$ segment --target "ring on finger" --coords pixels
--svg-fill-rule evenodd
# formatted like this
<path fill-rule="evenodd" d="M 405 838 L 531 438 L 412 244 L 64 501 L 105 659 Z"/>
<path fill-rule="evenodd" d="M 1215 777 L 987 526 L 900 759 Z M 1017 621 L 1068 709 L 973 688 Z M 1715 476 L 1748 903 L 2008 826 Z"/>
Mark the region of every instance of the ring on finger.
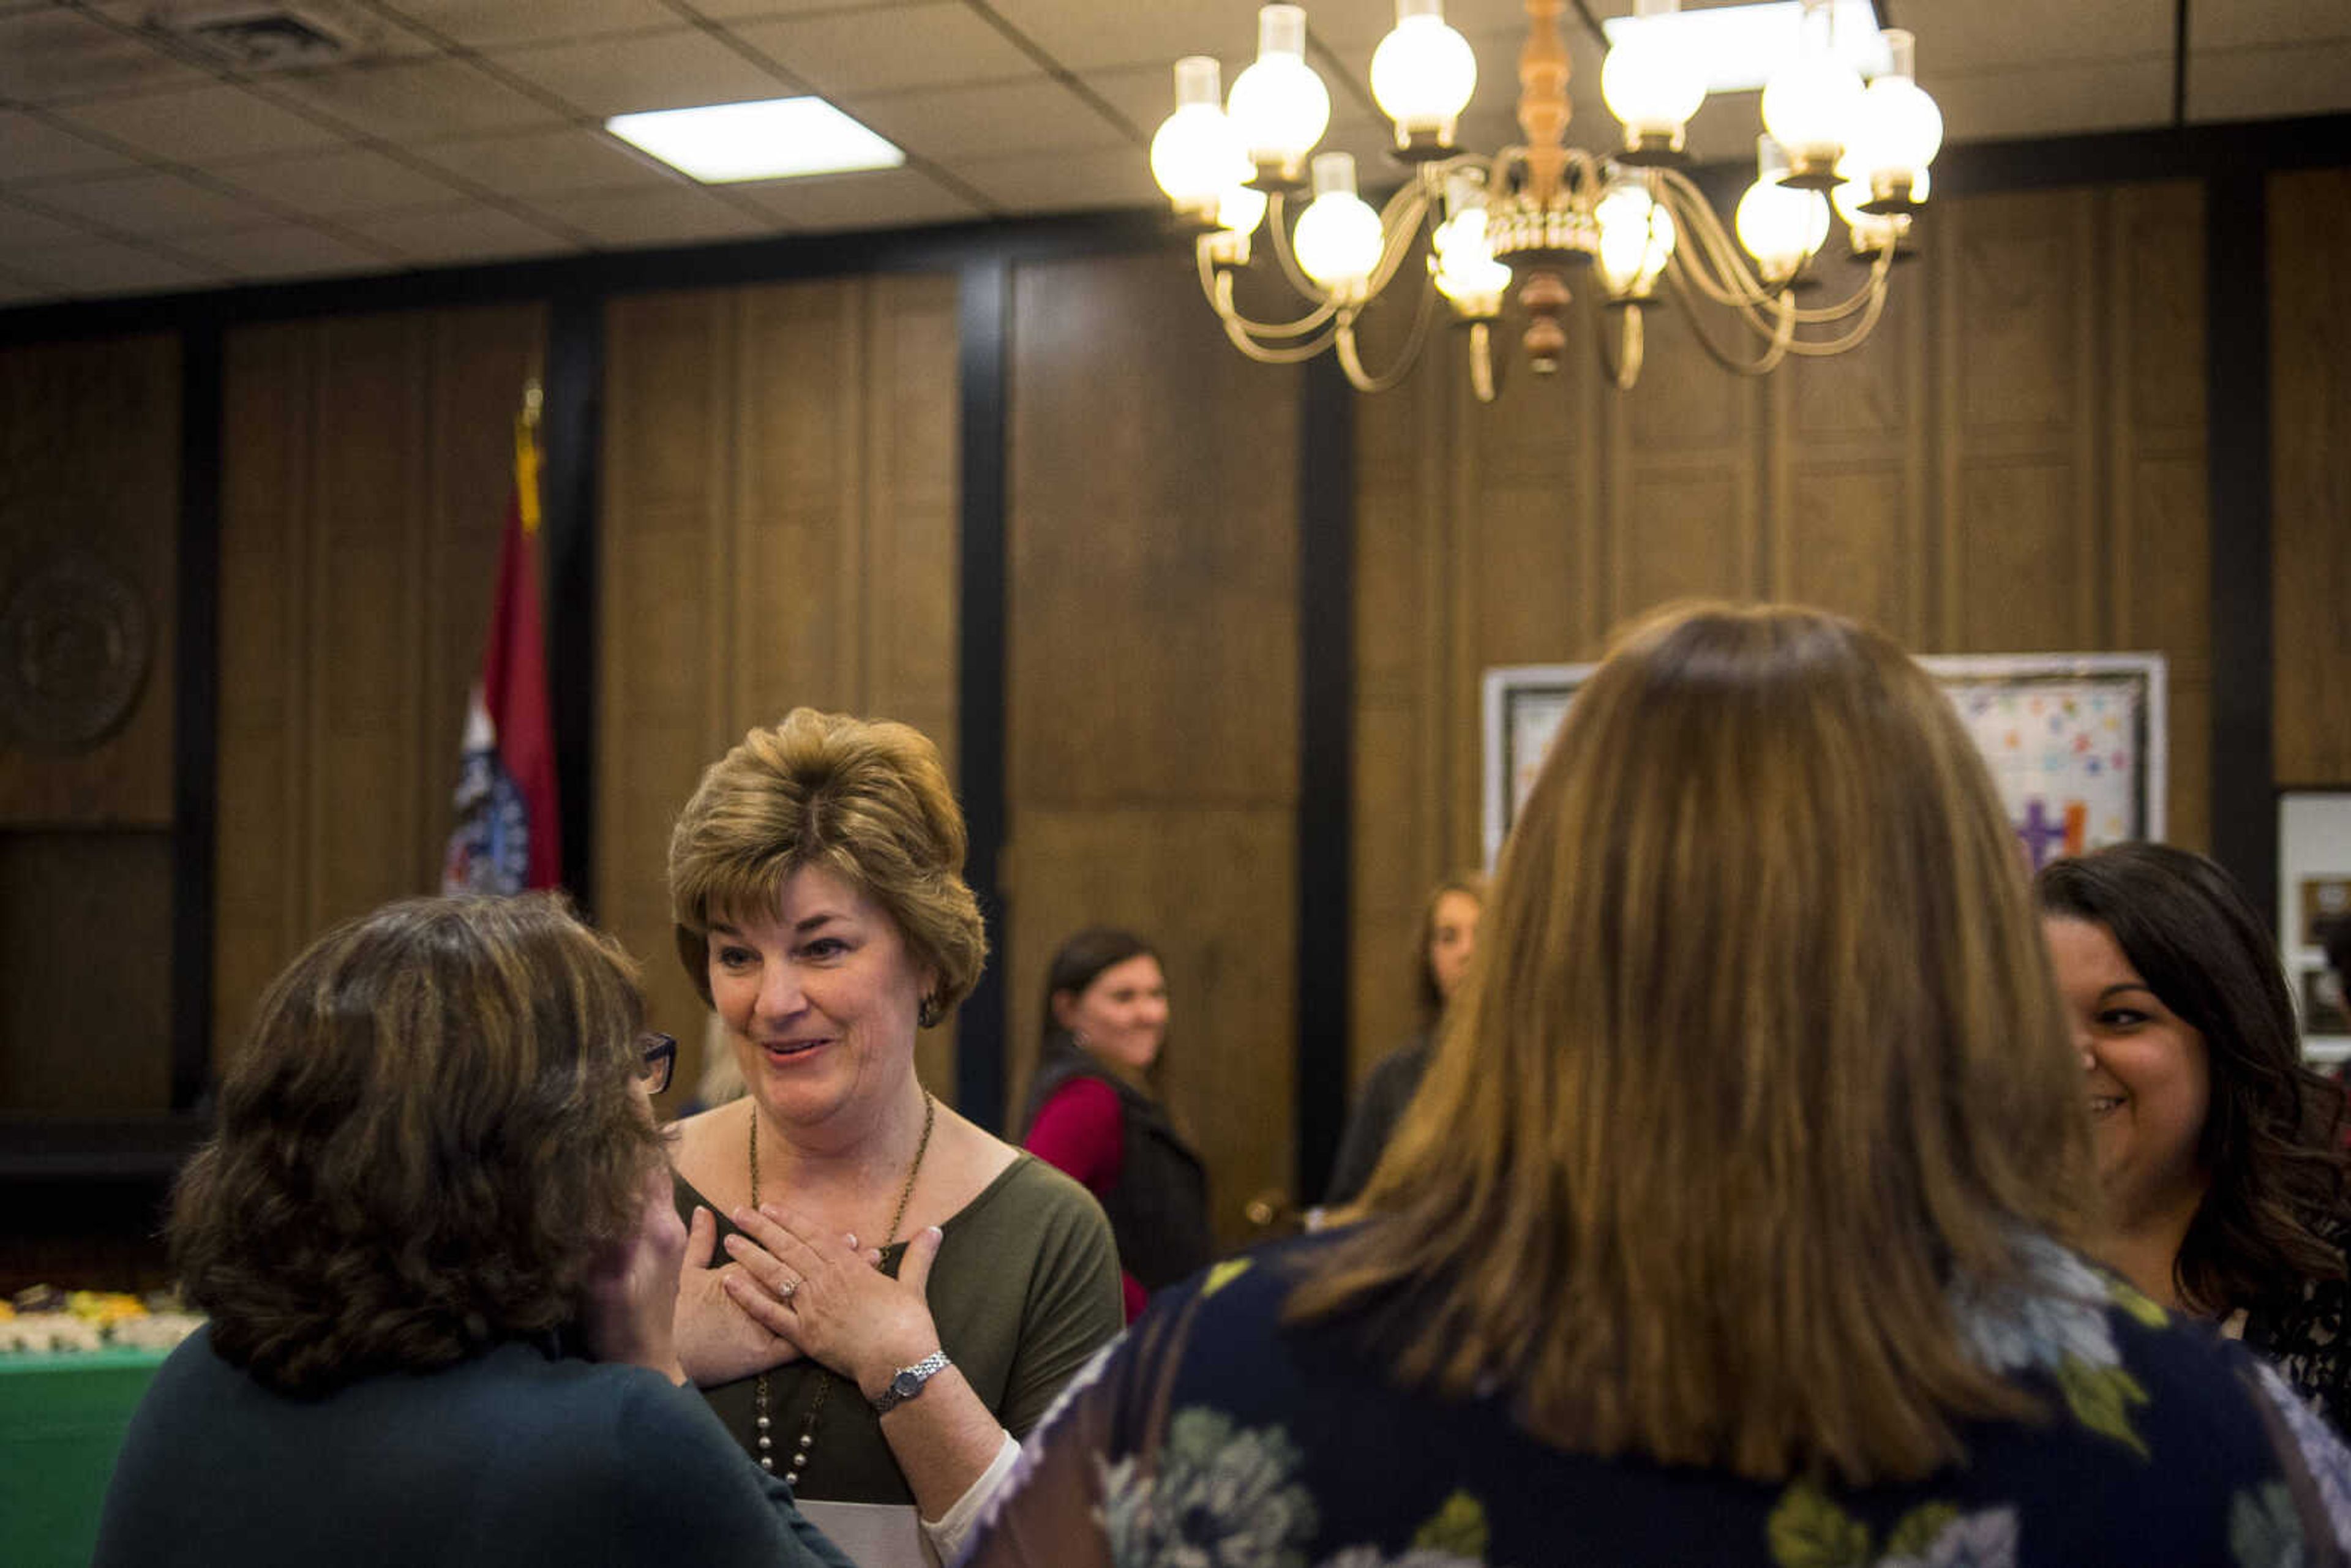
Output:
<path fill-rule="evenodd" d="M 789 1302 L 803 1282 L 799 1278 L 788 1278 L 778 1289 L 778 1300 Z"/>

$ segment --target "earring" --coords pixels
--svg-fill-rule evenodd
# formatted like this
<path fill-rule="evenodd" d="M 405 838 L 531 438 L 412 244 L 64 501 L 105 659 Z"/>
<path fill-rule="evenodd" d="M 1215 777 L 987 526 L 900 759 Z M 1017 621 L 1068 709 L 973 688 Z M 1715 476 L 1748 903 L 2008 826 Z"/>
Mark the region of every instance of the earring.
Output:
<path fill-rule="evenodd" d="M 928 1029 L 936 1026 L 944 1018 L 944 1009 L 940 1007 L 935 994 L 922 997 L 919 1006 L 917 1020 L 919 1028 Z"/>

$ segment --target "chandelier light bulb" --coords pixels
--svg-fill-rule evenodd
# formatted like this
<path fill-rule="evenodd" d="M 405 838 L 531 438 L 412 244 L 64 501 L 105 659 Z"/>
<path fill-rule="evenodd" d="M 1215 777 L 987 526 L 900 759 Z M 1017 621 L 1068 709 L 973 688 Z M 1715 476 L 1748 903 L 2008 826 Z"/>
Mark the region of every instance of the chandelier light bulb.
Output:
<path fill-rule="evenodd" d="M 1236 183 L 1226 187 L 1220 195 L 1216 215 L 1217 225 L 1224 230 L 1242 235 L 1252 234 L 1263 219 L 1269 204 L 1268 195 L 1245 184 Z"/>
<path fill-rule="evenodd" d="M 1818 193 L 1795 188 L 1783 183 L 1787 163 L 1784 152 L 1769 136 L 1759 138 L 1759 178 L 1741 197 L 1735 213 L 1734 228 L 1740 245 L 1754 257 L 1766 281 L 1777 284 L 1790 278 L 1826 238 L 1830 218 L 1829 202 Z"/>
<path fill-rule="evenodd" d="M 1178 61 L 1176 67 L 1177 107 L 1155 134 L 1149 156 L 1154 177 L 1179 212 L 1206 218 L 1215 215 L 1224 190 L 1252 172 L 1240 140 L 1219 106 L 1218 64 L 1212 57 L 1196 56 Z"/>
<path fill-rule="evenodd" d="M 1331 108 L 1327 88 L 1304 59 L 1305 14 L 1300 5 L 1277 4 L 1265 5 L 1259 12 L 1259 51 L 1257 60 L 1239 74 L 1232 87 L 1227 111 L 1248 155 L 1259 168 L 1270 168 L 1286 179 L 1295 179 L 1296 171 L 1327 128 Z"/>
<path fill-rule="evenodd" d="M 1876 78 L 1865 90 L 1855 115 L 1843 169 L 1864 180 L 1907 179 L 1915 183 L 1938 152 L 1943 134 L 1943 119 L 1932 98 L 1917 87 L 1912 74 L 1915 43 L 1907 30 L 1888 29 L 1883 34 L 1896 68 Z"/>
<path fill-rule="evenodd" d="M 1603 100 L 1626 130 L 1628 145 L 1637 146 L 1646 141 L 1662 141 L 1677 151 L 1683 145 L 1685 125 L 1703 102 L 1708 86 L 1699 62 L 1687 51 L 1677 47 L 1657 28 L 1634 28 L 1609 50 L 1602 67 Z M 1676 13 L 1679 0 L 1636 0 L 1635 21 Z"/>
<path fill-rule="evenodd" d="M 1853 250 L 1857 254 L 1874 253 L 1907 237 L 1912 219 L 1907 213 L 1872 214 L 1863 208 L 1874 196 L 1867 180 L 1848 177 L 1830 195 L 1834 211 L 1848 225 Z M 1922 204 L 1928 199 L 1929 182 L 1928 171 L 1919 170 L 1910 193 L 1912 201 Z"/>
<path fill-rule="evenodd" d="M 1638 184 L 1621 183 L 1613 185 L 1597 204 L 1594 214 L 1600 228 L 1599 268 L 1608 290 L 1615 296 L 1646 296 L 1670 260 L 1677 240 L 1671 214 Z"/>
<path fill-rule="evenodd" d="M 1465 319 L 1490 319 L 1499 314 L 1512 276 L 1508 266 L 1494 257 L 1487 227 L 1488 218 L 1482 191 L 1468 182 L 1452 183 L 1447 204 L 1450 215 L 1432 232 L 1429 265 L 1435 287 L 1451 304 L 1458 318 Z"/>
<path fill-rule="evenodd" d="M 1832 16 L 1829 6 L 1819 0 L 1807 0 L 1800 22 L 1804 33 L 1798 61 L 1776 73 L 1763 89 L 1761 113 L 1766 131 L 1783 146 L 1797 174 L 1810 178 L 1825 173 L 1836 162 L 1861 107 L 1865 89 L 1857 71 L 1834 56 L 1828 33 Z"/>
<path fill-rule="evenodd" d="M 1458 118 L 1473 95 L 1476 80 L 1476 57 L 1467 40 L 1443 19 L 1442 0 L 1397 0 L 1397 23 L 1374 53 L 1369 77 L 1375 102 L 1395 123 L 1399 147 L 1431 140 L 1449 146 Z"/>
<path fill-rule="evenodd" d="M 1291 244 L 1300 267 L 1319 285 L 1335 295 L 1347 296 L 1359 292 L 1380 264 L 1384 238 L 1379 216 L 1357 193 L 1353 155 L 1334 151 L 1316 156 L 1311 166 L 1316 196 L 1299 218 Z"/>

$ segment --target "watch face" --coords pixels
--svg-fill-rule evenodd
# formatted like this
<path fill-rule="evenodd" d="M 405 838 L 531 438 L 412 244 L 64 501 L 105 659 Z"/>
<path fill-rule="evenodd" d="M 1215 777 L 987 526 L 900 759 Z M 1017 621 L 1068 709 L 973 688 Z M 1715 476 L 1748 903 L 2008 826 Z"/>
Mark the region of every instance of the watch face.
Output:
<path fill-rule="evenodd" d="M 911 1397 L 923 1386 L 924 1378 L 914 1370 L 909 1368 L 901 1370 L 894 1375 L 891 1386 L 892 1392 L 901 1399 Z"/>

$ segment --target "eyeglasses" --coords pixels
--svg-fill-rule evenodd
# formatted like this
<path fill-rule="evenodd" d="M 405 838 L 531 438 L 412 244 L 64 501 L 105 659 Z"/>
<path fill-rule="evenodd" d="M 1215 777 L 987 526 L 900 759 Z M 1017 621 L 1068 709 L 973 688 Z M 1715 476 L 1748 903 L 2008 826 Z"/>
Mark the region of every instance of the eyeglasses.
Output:
<path fill-rule="evenodd" d="M 674 1074 L 677 1046 L 674 1038 L 666 1034 L 650 1031 L 639 1037 L 642 1060 L 638 1076 L 646 1086 L 650 1094 L 660 1095 L 668 1090 Z"/>

